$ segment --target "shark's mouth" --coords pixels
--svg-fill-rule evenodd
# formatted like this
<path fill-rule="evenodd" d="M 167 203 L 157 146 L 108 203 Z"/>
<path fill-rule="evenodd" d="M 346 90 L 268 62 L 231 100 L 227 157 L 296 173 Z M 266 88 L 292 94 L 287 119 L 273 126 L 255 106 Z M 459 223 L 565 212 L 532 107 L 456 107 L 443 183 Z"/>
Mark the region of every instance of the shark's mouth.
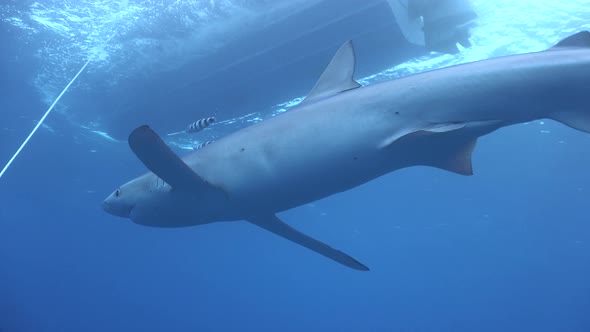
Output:
<path fill-rule="evenodd" d="M 102 208 L 108 213 L 115 216 L 126 218 L 131 218 L 132 212 L 134 207 L 132 206 L 129 207 L 117 206 L 106 201 L 105 200 L 102 204 Z"/>

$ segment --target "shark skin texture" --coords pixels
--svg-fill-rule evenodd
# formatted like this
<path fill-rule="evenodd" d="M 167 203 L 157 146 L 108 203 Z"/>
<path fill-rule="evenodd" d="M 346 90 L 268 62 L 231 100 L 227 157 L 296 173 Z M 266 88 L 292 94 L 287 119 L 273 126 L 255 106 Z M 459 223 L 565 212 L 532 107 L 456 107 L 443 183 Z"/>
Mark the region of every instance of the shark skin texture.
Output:
<path fill-rule="evenodd" d="M 547 51 L 490 59 L 436 70 L 364 87 L 353 80 L 355 59 L 352 42 L 345 43 L 338 51 L 307 98 L 297 107 L 283 114 L 245 128 L 179 158 L 148 125 L 137 128 L 129 135 L 129 146 L 150 171 L 118 188 L 103 201 L 103 209 L 114 215 L 130 219 L 137 224 L 154 227 L 185 227 L 222 221 L 247 221 L 353 269 L 367 271 L 366 266 L 340 251 L 297 231 L 279 219 L 275 214 L 358 186 L 395 170 L 413 166 L 430 166 L 463 175 L 473 175 L 471 156 L 478 137 L 489 134 L 502 127 L 540 119 L 552 119 L 578 130 L 590 133 L 590 110 L 587 105 L 587 94 L 590 89 L 590 32 L 584 31 L 568 37 Z"/>

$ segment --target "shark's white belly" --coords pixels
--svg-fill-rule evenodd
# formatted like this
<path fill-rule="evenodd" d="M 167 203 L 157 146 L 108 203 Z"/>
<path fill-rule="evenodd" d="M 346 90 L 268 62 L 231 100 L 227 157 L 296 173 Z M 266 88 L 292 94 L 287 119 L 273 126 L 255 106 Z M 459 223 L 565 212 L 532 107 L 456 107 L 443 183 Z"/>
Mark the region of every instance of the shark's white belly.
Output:
<path fill-rule="evenodd" d="M 354 108 L 343 105 L 325 103 L 328 108 L 312 115 L 316 107 L 305 108 L 265 121 L 264 125 L 247 128 L 212 144 L 187 161 L 201 176 L 226 191 L 232 205 L 247 213 L 276 212 L 310 202 L 357 186 L 392 170 L 387 154 L 378 146 L 394 129 L 393 124 L 385 125 L 381 115 L 365 109 L 357 103 Z"/>

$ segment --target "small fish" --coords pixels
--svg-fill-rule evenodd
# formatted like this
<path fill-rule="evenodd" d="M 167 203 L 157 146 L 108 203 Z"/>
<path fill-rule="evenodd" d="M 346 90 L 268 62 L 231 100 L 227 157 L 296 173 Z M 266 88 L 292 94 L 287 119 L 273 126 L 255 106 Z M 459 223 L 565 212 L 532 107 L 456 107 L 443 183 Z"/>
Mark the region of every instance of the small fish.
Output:
<path fill-rule="evenodd" d="M 185 132 L 188 133 L 195 133 L 200 131 L 206 128 L 210 125 L 216 121 L 215 117 L 208 117 L 199 120 L 192 123 L 186 128 Z"/>
<path fill-rule="evenodd" d="M 205 146 L 210 144 L 214 142 L 215 141 L 206 141 L 200 144 L 195 147 L 193 147 L 193 150 L 197 150 L 203 148 Z"/>

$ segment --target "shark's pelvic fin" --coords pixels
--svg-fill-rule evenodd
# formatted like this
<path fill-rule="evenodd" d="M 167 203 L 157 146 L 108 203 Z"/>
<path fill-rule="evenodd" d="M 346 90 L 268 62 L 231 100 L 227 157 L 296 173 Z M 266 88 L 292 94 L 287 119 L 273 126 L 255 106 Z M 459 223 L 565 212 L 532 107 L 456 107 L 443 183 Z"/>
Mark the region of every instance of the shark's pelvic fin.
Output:
<path fill-rule="evenodd" d="M 579 111 L 563 111 L 553 113 L 549 118 L 562 123 L 572 128 L 588 133 L 590 133 L 590 116 L 587 112 Z"/>
<path fill-rule="evenodd" d="M 174 153 L 156 133 L 148 126 L 145 125 L 135 129 L 128 138 L 128 142 L 132 150 L 147 168 L 171 186 L 175 190 L 179 190 L 193 192 L 201 192 L 204 190 L 220 190 L 213 187 L 196 173 Z"/>
<path fill-rule="evenodd" d="M 329 97 L 345 91 L 360 87 L 361 85 L 353 79 L 355 68 L 355 54 L 352 42 L 348 41 L 343 45 L 338 50 L 314 87 L 309 93 L 303 102 L 307 102 L 311 100 Z"/>
<path fill-rule="evenodd" d="M 476 138 L 464 141 L 459 141 L 447 148 L 447 150 L 442 152 L 441 156 L 426 163 L 423 165 L 434 167 L 462 175 L 469 176 L 473 175 L 472 160 L 472 154 L 477 142 Z"/>
<path fill-rule="evenodd" d="M 275 215 L 268 215 L 248 219 L 249 222 L 269 231 L 284 238 L 294 242 L 316 252 L 326 257 L 353 269 L 364 271 L 368 271 L 369 268 L 346 254 L 310 237 L 296 230 L 285 223 Z"/>
<path fill-rule="evenodd" d="M 471 156 L 476 144 L 476 139 L 472 137 L 459 134 L 457 135 L 448 135 L 451 133 L 466 127 L 467 123 L 438 123 L 434 124 L 425 125 L 418 129 L 397 133 L 383 141 L 380 147 L 387 148 L 391 146 L 400 139 L 412 139 L 419 146 L 421 140 L 426 136 L 433 135 L 437 135 L 437 139 L 434 142 L 435 146 L 430 153 L 418 157 L 415 162 L 415 165 L 431 166 L 462 175 L 473 175 Z M 487 123 L 492 123 L 496 121 L 484 121 Z"/>
<path fill-rule="evenodd" d="M 590 48 L 590 31 L 581 31 L 562 40 L 549 50 L 555 49 L 564 48 Z"/>
<path fill-rule="evenodd" d="M 443 133 L 457 130 L 462 129 L 465 127 L 465 123 L 461 123 L 460 122 L 456 123 L 439 123 L 431 125 L 422 130 L 433 133 Z"/>
<path fill-rule="evenodd" d="M 380 148 L 385 148 L 396 142 L 398 140 L 404 137 L 411 135 L 415 135 L 440 133 L 444 133 L 452 131 L 461 129 L 465 127 L 465 123 L 439 123 L 433 124 L 426 125 L 422 127 L 414 129 L 410 129 L 398 132 L 388 137 L 380 144 Z"/>

